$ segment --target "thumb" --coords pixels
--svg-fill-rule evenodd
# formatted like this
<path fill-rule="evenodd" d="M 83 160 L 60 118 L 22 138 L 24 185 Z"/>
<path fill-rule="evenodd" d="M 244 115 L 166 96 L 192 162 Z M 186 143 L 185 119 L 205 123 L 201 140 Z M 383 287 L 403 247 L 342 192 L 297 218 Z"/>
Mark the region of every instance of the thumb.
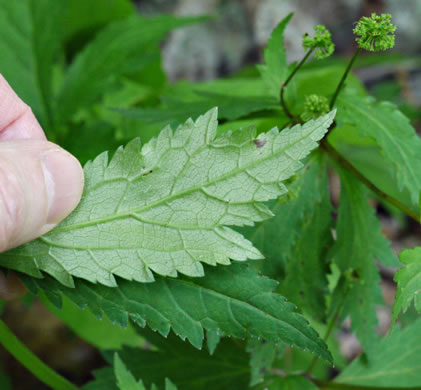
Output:
<path fill-rule="evenodd" d="M 83 188 L 83 171 L 78 161 L 70 154 L 53 143 L 41 140 L 17 140 L 0 143 L 0 252 L 10 249 L 39 236 L 50 230 L 73 210 L 80 200 Z"/>

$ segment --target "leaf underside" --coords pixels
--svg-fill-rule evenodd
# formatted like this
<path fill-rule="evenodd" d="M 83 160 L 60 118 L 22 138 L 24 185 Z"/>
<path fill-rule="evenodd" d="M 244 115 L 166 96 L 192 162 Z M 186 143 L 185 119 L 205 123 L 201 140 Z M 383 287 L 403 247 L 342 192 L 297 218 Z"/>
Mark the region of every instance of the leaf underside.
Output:
<path fill-rule="evenodd" d="M 155 279 L 152 271 L 160 275 L 176 277 L 178 272 L 190 276 L 204 276 L 202 262 L 212 265 L 230 263 L 230 259 L 240 261 L 263 258 L 261 253 L 240 234 L 231 229 L 227 225 L 243 226 L 267 219 L 273 215 L 262 202 L 275 198 L 287 191 L 282 182 L 302 167 L 300 160 L 307 156 L 326 132 L 334 117 L 334 112 L 318 119 L 280 131 L 275 128 L 256 137 L 255 128 L 248 128 L 216 138 L 217 126 L 217 110 L 213 109 L 193 122 L 189 120 L 174 132 L 167 126 L 159 135 L 141 148 L 138 140 L 131 141 L 125 148 L 119 148 L 110 162 L 105 152 L 85 166 L 85 189 L 81 202 L 75 211 L 56 228 L 37 240 L 0 255 L 0 265 L 18 270 L 36 277 L 42 277 L 41 271 L 48 273 L 67 286 L 74 286 L 73 276 L 110 286 L 116 286 L 114 275 L 141 282 L 151 282 Z"/>

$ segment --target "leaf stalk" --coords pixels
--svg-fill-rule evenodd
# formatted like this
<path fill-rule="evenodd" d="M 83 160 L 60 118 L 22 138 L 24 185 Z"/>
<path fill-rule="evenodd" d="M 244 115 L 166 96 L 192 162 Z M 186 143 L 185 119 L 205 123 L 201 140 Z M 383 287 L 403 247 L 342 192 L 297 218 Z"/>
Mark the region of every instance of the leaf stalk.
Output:
<path fill-rule="evenodd" d="M 289 83 L 298 71 L 307 60 L 314 50 L 314 48 L 311 49 L 310 48 L 302 59 L 294 69 L 283 84 L 282 83 L 280 94 L 280 99 L 281 105 L 285 113 L 289 118 L 294 119 L 296 117 L 292 114 L 287 105 L 284 97 L 285 89 Z"/>
<path fill-rule="evenodd" d="M 332 109 L 333 108 L 337 98 L 342 88 L 352 67 L 363 48 L 359 47 L 356 51 L 353 56 L 349 62 L 345 71 L 331 99 L 330 104 L 330 109 Z"/>
<path fill-rule="evenodd" d="M 0 321 L 0 342 L 9 353 L 43 383 L 55 390 L 76 390 L 79 388 L 60 375 L 44 363 L 23 344 L 1 319 Z"/>

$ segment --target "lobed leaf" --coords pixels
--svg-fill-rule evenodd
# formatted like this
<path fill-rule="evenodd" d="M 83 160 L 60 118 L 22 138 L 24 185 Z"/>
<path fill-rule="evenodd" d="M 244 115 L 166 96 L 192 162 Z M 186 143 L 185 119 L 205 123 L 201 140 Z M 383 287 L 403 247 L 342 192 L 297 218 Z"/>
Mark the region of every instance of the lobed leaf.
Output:
<path fill-rule="evenodd" d="M 399 254 L 399 259 L 405 265 L 395 273 L 394 280 L 396 281 L 397 285 L 396 297 L 394 301 L 392 323 L 393 323 L 397 320 L 398 316 L 401 311 L 406 312 L 406 311 L 413 300 L 414 301 L 415 307 L 418 312 L 421 312 L 421 297 L 419 293 L 421 292 L 421 247 L 416 247 L 412 250 L 406 249 Z"/>
<path fill-rule="evenodd" d="M 145 386 L 141 380 L 137 381 L 132 374 L 127 368 L 117 353 L 114 353 L 114 373 L 116 377 L 117 383 L 120 390 L 146 390 Z"/>
<path fill-rule="evenodd" d="M 355 360 L 348 366 L 343 371 L 335 380 L 339 383 L 354 385 L 394 388 L 398 389 L 402 387 L 407 388 L 421 386 L 421 378 L 420 374 L 421 364 L 421 345 L 420 341 L 421 327 L 421 320 L 418 321 L 404 329 L 396 327 L 389 336 L 386 337 L 378 344 L 374 348 L 368 362 L 364 355 Z"/>
<path fill-rule="evenodd" d="M 380 279 L 375 261 L 375 257 L 389 265 L 397 263 L 385 237 L 381 233 L 381 226 L 368 202 L 366 189 L 358 180 L 349 173 L 341 170 L 341 193 L 338 220 L 336 229 L 337 239 L 332 249 L 331 255 L 334 262 L 345 276 L 339 283 L 334 292 L 332 305 L 337 308 L 343 300 L 344 304 L 342 317 L 351 316 L 352 328 L 366 351 L 371 350 L 375 344 L 377 319 L 375 307 L 377 303 L 383 302 L 379 285 Z"/>
<path fill-rule="evenodd" d="M 25 284 L 34 292 L 41 288 L 53 303 L 60 306 L 60 294 L 65 295 L 80 306 L 87 307 L 100 318 L 103 312 L 114 322 L 126 327 L 129 318 L 141 327 L 147 326 L 166 336 L 172 328 L 174 333 L 183 339 L 187 338 L 197 349 L 202 347 L 204 336 L 204 330 L 221 332 L 227 336 L 242 338 L 253 336 L 276 344 L 283 343 L 301 348 L 316 354 L 330 362 L 331 357 L 324 343 L 301 315 L 294 312 L 295 306 L 273 291 L 278 283 L 274 281 L 258 275 L 257 271 L 243 264 L 236 263 L 229 267 L 208 268 L 206 277 L 193 279 L 182 277 L 175 279 L 158 277 L 155 283 L 139 283 L 120 280 L 118 288 L 110 288 L 79 280 L 75 280 L 75 288 L 66 287 L 50 277 L 42 279 L 24 278 Z"/>
<path fill-rule="evenodd" d="M 317 207 L 322 201 L 326 192 L 327 168 L 318 155 L 306 163 L 305 167 L 300 171 L 296 180 L 289 185 L 289 193 L 270 204 L 270 208 L 275 216 L 260 223 L 256 226 L 242 228 L 238 230 L 246 236 L 263 254 L 266 260 L 258 265 L 266 276 L 279 280 L 284 279 L 286 266 L 292 258 L 292 253 L 297 246 L 306 220 L 310 219 Z"/>
<path fill-rule="evenodd" d="M 338 106 L 339 110 L 337 119 L 338 123 L 349 123 L 356 126 L 360 135 L 373 138 L 382 151 L 385 163 L 391 166 L 393 170 L 394 179 L 397 183 L 399 190 L 402 191 L 405 187 L 410 193 L 413 204 L 418 202 L 421 185 L 421 140 L 407 118 L 393 105 L 385 102 L 375 103 L 368 99 L 363 99 L 360 97 L 343 95 L 338 98 Z"/>
<path fill-rule="evenodd" d="M 282 294 L 315 319 L 323 321 L 325 319 L 327 287 L 328 283 L 327 278 L 329 271 L 329 265 L 327 254 L 333 243 L 332 235 L 333 221 L 331 216 L 332 208 L 330 201 L 329 181 L 326 162 L 321 159 L 310 162 L 315 165 L 315 174 L 312 180 L 311 194 L 307 195 L 302 191 L 299 197 L 307 197 L 310 201 L 311 208 L 304 213 L 293 248 L 285 268 L 285 278 L 279 290 Z M 282 246 L 278 246 L 278 253 L 283 251 Z"/>
<path fill-rule="evenodd" d="M 168 377 L 179 389 L 188 390 L 218 390 L 223 389 L 242 390 L 248 388 L 249 370 L 247 363 L 247 353 L 239 345 L 228 339 L 223 339 L 218 348 L 211 357 L 206 350 L 198 351 L 170 334 L 166 340 L 152 332 L 142 332 L 142 335 L 158 349 L 154 351 L 125 348 L 119 354 L 124 363 L 136 378 L 142 378 L 146 387 L 155 384 L 157 389 L 165 389 L 169 382 L 163 380 Z"/>
<path fill-rule="evenodd" d="M 271 95 L 279 100 L 281 85 L 285 80 L 286 78 L 288 67 L 287 68 L 286 53 L 283 43 L 283 36 L 285 28 L 294 14 L 291 13 L 279 23 L 272 33 L 264 53 L 264 65 L 258 65 L 258 69 Z"/>
<path fill-rule="evenodd" d="M 54 0 L 22 0 L 18 1 L 0 0 L 0 71 L 20 97 L 31 107 L 47 133 L 51 135 L 53 116 L 51 102 L 51 90 L 53 61 L 61 41 L 63 21 L 66 7 L 66 2 Z"/>
<path fill-rule="evenodd" d="M 75 211 L 56 228 L 37 240 L 0 255 L 0 264 L 37 277 L 42 277 L 41 271 L 48 273 L 67 286 L 73 286 L 73 276 L 110 286 L 116 286 L 114 275 L 130 280 L 149 282 L 155 280 L 152 271 L 158 274 L 175 277 L 178 272 L 191 276 L 204 276 L 202 263 L 212 264 L 229 264 L 231 260 L 261 259 L 262 255 L 249 241 L 225 225 L 250 226 L 273 215 L 261 202 L 275 198 L 286 192 L 286 187 L 281 183 L 302 167 L 300 160 L 307 156 L 326 132 L 334 117 L 334 112 L 315 120 L 279 132 L 276 128 L 257 137 L 255 129 L 250 128 L 216 137 L 217 127 L 217 110 L 213 109 L 194 122 L 190 120 L 174 132 L 168 127 L 140 150 L 139 140 L 134 140 L 124 148 L 119 148 L 109 163 L 106 152 L 85 166 L 85 189 L 81 202 Z"/>
<path fill-rule="evenodd" d="M 134 15 L 123 20 L 111 23 L 98 33 L 94 40 L 85 46 L 68 69 L 59 94 L 57 103 L 58 115 L 61 120 L 68 120 L 81 107 L 85 107 L 92 103 L 106 91 L 110 78 L 121 74 L 131 54 L 135 54 L 154 42 L 158 43 L 167 33 L 173 29 L 202 20 L 204 18 L 178 18 L 164 15 L 152 18 L 145 18 L 138 15 Z"/>

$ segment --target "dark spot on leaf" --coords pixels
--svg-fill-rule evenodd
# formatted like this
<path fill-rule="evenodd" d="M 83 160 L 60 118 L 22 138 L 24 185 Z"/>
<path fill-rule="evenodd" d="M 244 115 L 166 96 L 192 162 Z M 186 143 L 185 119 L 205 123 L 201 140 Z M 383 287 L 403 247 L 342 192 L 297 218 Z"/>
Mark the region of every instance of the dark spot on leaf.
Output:
<path fill-rule="evenodd" d="M 257 148 L 261 148 L 265 145 L 267 141 L 264 139 L 254 139 L 253 141 Z"/>
<path fill-rule="evenodd" d="M 152 173 L 153 171 L 154 170 L 149 170 L 149 171 L 144 173 L 143 176 L 146 176 Z"/>

